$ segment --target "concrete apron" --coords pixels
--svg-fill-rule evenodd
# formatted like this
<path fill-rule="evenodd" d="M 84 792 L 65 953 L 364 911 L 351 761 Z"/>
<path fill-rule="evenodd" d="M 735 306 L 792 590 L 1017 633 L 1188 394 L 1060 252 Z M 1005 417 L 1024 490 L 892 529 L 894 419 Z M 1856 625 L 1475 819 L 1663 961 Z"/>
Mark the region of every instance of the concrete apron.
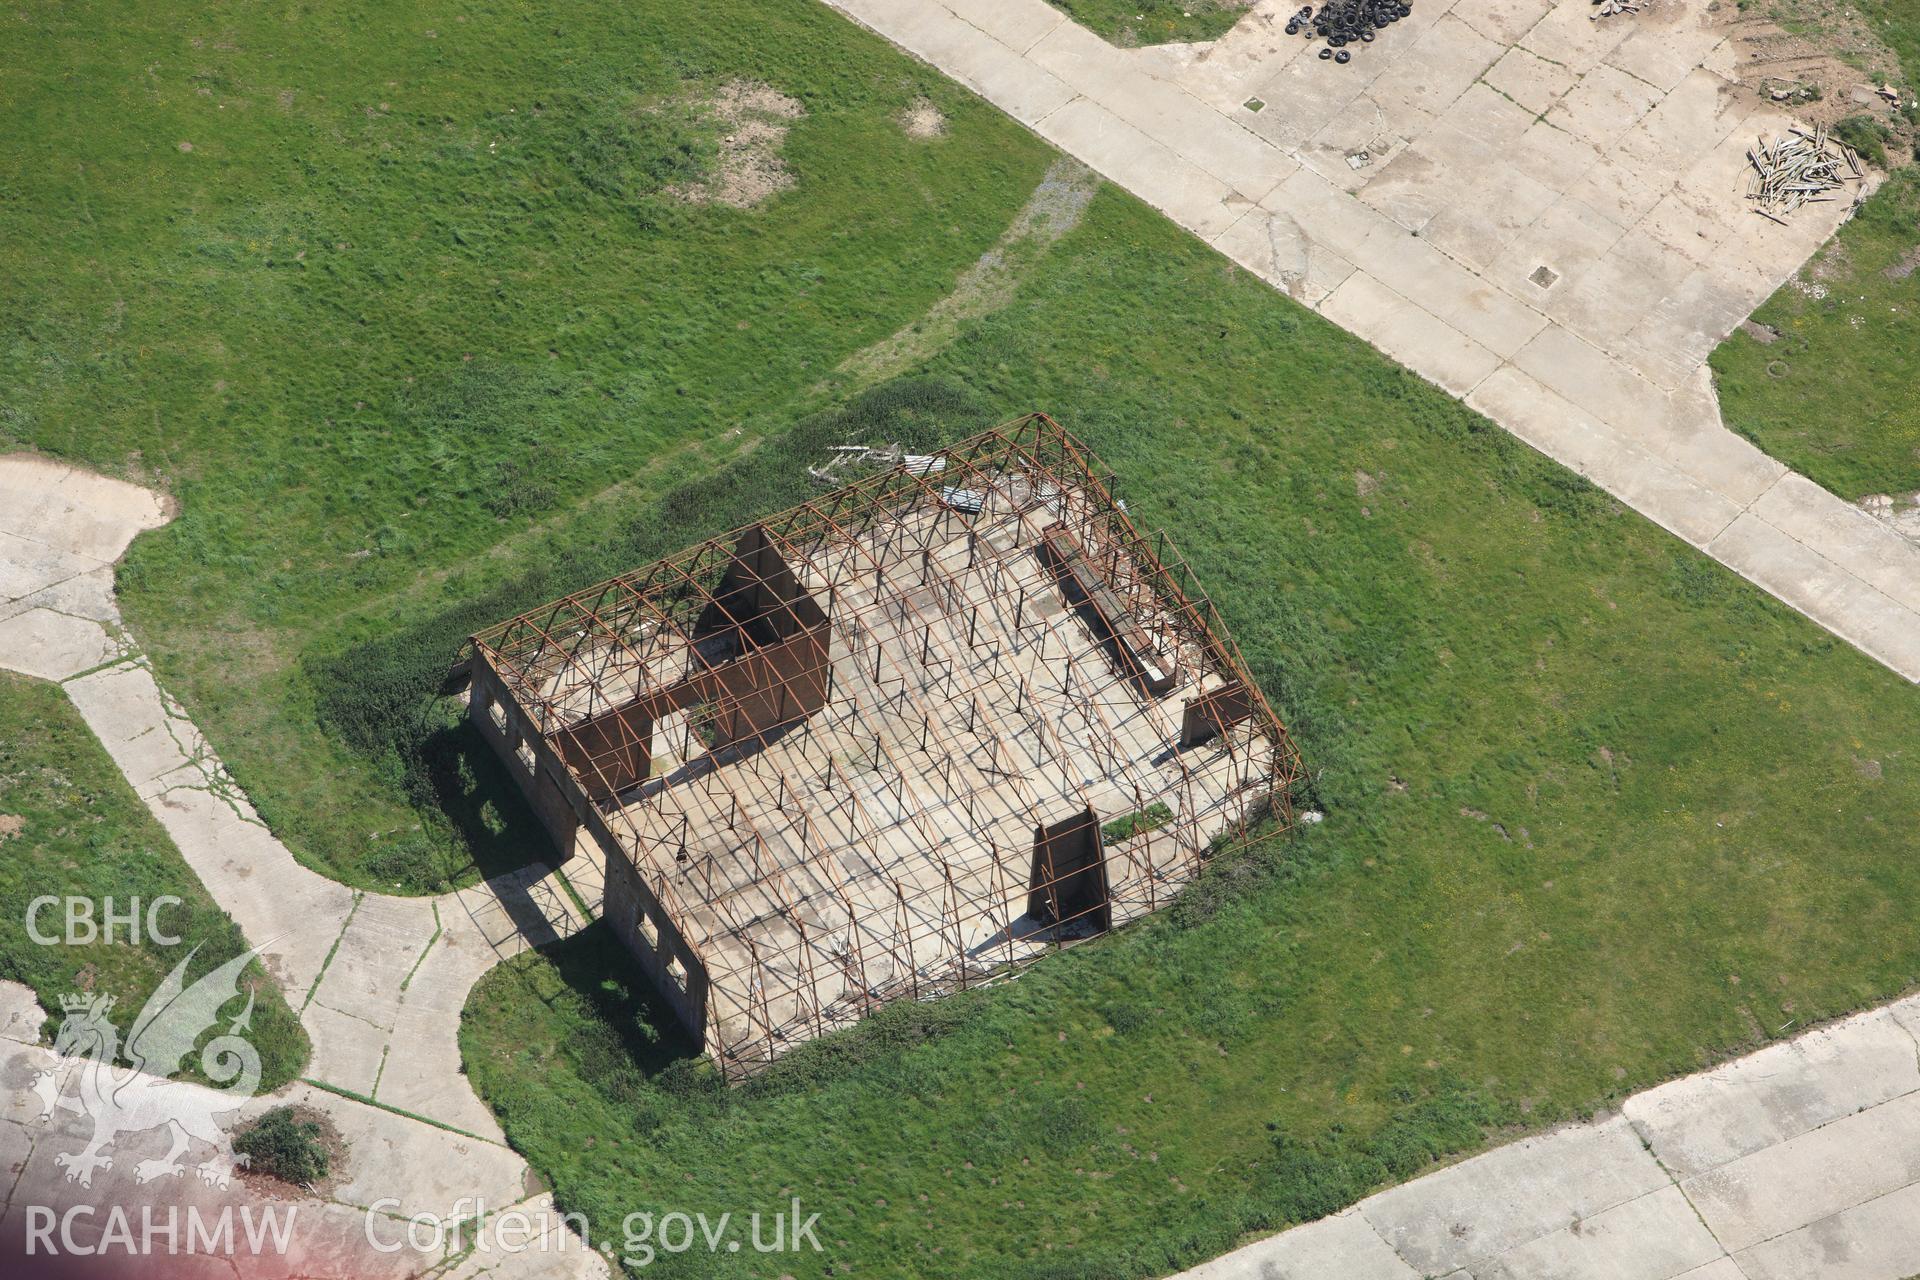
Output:
<path fill-rule="evenodd" d="M 1544 0 L 1424 0 L 1343 66 L 1319 60 L 1305 40 L 1283 34 L 1289 0 L 1260 0 L 1232 31 L 1215 43 L 1118 50 L 1067 19 L 1046 0 L 826 0 L 842 12 L 952 76 L 1073 156 L 1150 203 L 1245 268 L 1341 325 L 1900 674 L 1920 682 L 1920 547 L 1765 455 L 1724 427 L 1705 359 L 1736 325 L 1795 272 L 1853 210 L 1847 199 L 1805 207 L 1784 227 L 1752 214 L 1743 200 L 1745 153 L 1757 135 L 1781 135 L 1794 121 L 1733 83 L 1736 46 L 1707 16 L 1708 0 L 1662 0 L 1644 12 L 1595 22 L 1592 6 Z"/>

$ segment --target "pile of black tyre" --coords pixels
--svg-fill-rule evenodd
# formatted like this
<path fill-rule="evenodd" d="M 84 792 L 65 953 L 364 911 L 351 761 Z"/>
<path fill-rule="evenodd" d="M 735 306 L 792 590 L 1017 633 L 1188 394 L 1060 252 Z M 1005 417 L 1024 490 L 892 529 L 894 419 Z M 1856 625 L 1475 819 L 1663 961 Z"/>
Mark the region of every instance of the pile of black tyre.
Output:
<path fill-rule="evenodd" d="M 1343 64 L 1351 60 L 1352 53 L 1346 46 L 1355 43 L 1372 43 L 1378 30 L 1411 15 L 1411 3 L 1407 0 L 1332 0 L 1315 11 L 1311 5 L 1303 6 L 1288 22 L 1285 29 L 1288 35 L 1306 33 L 1308 40 L 1324 38 L 1326 43 L 1317 56 Z"/>

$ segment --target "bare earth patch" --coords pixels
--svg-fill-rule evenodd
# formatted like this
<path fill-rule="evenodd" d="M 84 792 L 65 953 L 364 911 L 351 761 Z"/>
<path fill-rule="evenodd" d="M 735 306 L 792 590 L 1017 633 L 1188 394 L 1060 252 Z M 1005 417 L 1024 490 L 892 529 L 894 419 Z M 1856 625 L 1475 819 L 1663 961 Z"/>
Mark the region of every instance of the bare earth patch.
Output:
<path fill-rule="evenodd" d="M 694 205 L 716 204 L 738 209 L 752 208 L 795 183 L 780 154 L 792 122 L 806 115 L 799 101 L 767 85 L 744 80 L 732 80 L 695 102 L 696 110 L 722 127 L 718 159 L 711 174 L 701 181 L 667 187 L 668 195 Z"/>
<path fill-rule="evenodd" d="M 20 815 L 6 814 L 0 814 L 0 843 L 19 835 L 24 826 L 24 820 Z"/>
<path fill-rule="evenodd" d="M 1899 59 L 1853 6 L 1841 0 L 1788 0 L 1742 9 L 1730 0 L 1723 0 L 1709 11 L 1730 36 L 1737 51 L 1736 77 L 1762 100 L 1785 106 L 1808 124 L 1830 126 L 1847 117 L 1865 115 L 1881 122 L 1894 133 L 1895 142 L 1887 152 L 1896 166 L 1911 153 L 1913 139 L 1893 104 L 1873 91 L 1879 87 L 1903 84 Z"/>
<path fill-rule="evenodd" d="M 945 134 L 947 130 L 947 117 L 927 98 L 918 98 L 898 115 L 899 126 L 910 137 L 917 139 L 931 139 Z"/>

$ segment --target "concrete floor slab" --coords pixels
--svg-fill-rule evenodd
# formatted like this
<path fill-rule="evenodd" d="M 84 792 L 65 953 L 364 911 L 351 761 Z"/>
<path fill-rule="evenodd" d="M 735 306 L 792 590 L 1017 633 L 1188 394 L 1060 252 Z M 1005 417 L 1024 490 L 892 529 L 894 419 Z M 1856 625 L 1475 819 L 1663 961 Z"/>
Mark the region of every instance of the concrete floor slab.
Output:
<path fill-rule="evenodd" d="M 1756 105 L 1725 78 L 1703 68 L 1695 68 L 1620 141 L 1619 155 L 1626 164 L 1638 171 L 1683 176 L 1687 167 L 1720 146 L 1737 129 L 1742 132 Z M 1736 152 L 1744 156 L 1744 144 Z"/>
<path fill-rule="evenodd" d="M 1267 77 L 1257 80 L 1251 93 L 1267 105 L 1249 125 L 1258 135 L 1283 148 L 1298 148 L 1340 115 L 1366 91 L 1366 84 L 1357 77 L 1338 76 L 1320 60 L 1313 57 L 1293 57 L 1277 65 Z"/>
<path fill-rule="evenodd" d="M 884 24 L 888 37 L 936 65 L 1022 122 L 1031 125 L 1075 97 L 1075 91 L 985 32 L 943 8 L 934 7 L 898 13 L 889 0 L 854 0 L 845 7 L 849 15 L 875 26 Z"/>
<path fill-rule="evenodd" d="M 407 981 L 439 929 L 431 900 L 394 898 L 363 893 L 335 944 L 325 972 L 313 990 L 313 1002 L 353 1016 L 368 1025 L 391 1031 L 398 1008 L 407 996 Z"/>
<path fill-rule="evenodd" d="M 1722 1257 L 1704 1266 L 1685 1272 L 1674 1280 L 1750 1280 L 1743 1273 L 1737 1263 L 1731 1257 Z"/>
<path fill-rule="evenodd" d="M 1607 63 L 1663 93 L 1669 93 L 1709 56 L 1726 38 L 1708 22 L 1706 14 L 1680 6 L 1654 6 L 1666 10 L 1662 14 L 1647 13 L 1648 21 L 1635 23 L 1625 37 L 1606 58 Z"/>
<path fill-rule="evenodd" d="M 0 600 L 11 601 L 21 599 L 48 586 L 91 573 L 101 567 L 100 562 L 0 528 Z"/>
<path fill-rule="evenodd" d="M 1395 290 L 1503 359 L 1511 358 L 1548 324 L 1545 315 L 1519 302 L 1448 257 L 1432 245 L 1397 231 L 1381 230 L 1361 248 L 1361 261 L 1391 256 L 1396 268 L 1391 277 Z"/>
<path fill-rule="evenodd" d="M 1430 115 L 1438 115 L 1456 101 L 1504 52 L 1503 46 L 1476 31 L 1450 12 L 1439 19 L 1403 57 L 1397 58 L 1368 85 L 1368 95 L 1385 107 L 1401 103 Z"/>
<path fill-rule="evenodd" d="M 0 456 L 0 509 L 13 513 L 5 524 L 16 531 L 32 526 L 38 539 L 61 551 L 98 564 L 108 564 L 118 559 L 138 532 L 162 526 L 168 518 L 166 504 L 153 492 L 129 483 L 76 468 L 69 464 L 29 454 L 16 453 Z"/>
<path fill-rule="evenodd" d="M 1572 196 L 1562 196 L 1510 242 L 1484 274 L 1516 297 L 1532 300 L 1535 307 L 1545 310 L 1555 290 L 1581 276 L 1612 249 L 1624 233 L 1625 228 Z"/>
<path fill-rule="evenodd" d="M 113 602 L 111 571 L 104 568 L 41 587 L 22 597 L 0 602 L 0 620 L 40 608 L 101 624 L 114 632 L 118 630 L 118 611 Z"/>
<path fill-rule="evenodd" d="M 1545 311 L 1564 328 L 1602 350 L 1617 353 L 1624 340 L 1663 299 L 1674 293 L 1693 272 L 1694 264 L 1665 245 L 1632 232 L 1562 288 L 1556 288 L 1545 304 Z"/>
<path fill-rule="evenodd" d="M 1920 547 L 1890 532 L 1885 525 L 1797 474 L 1787 473 L 1753 503 L 1752 513 L 1800 542 L 1820 547 L 1823 554 L 1847 571 L 1907 608 L 1920 610 Z"/>
<path fill-rule="evenodd" d="M 1305 234 L 1348 262 L 1355 262 L 1369 239 L 1397 224 L 1331 184 L 1312 170 L 1302 169 L 1288 178 L 1259 203 L 1263 208 L 1288 215 Z"/>
<path fill-rule="evenodd" d="M 1050 7 L 1038 7 L 1015 0 L 973 0 L 967 7 L 967 20 L 998 41 L 1016 52 L 1029 52 L 1047 35 L 1068 24 L 1066 14 Z"/>
<path fill-rule="evenodd" d="M 365 1096 L 372 1096 L 380 1079 L 388 1042 L 382 1028 L 374 1028 L 347 1014 L 315 1002 L 307 1005 L 299 1014 L 314 1049 L 306 1069 L 309 1076 Z"/>
<path fill-rule="evenodd" d="M 1441 254 L 1479 274 L 1487 275 L 1504 260 L 1511 245 L 1561 199 L 1558 193 L 1520 174 L 1513 174 L 1501 201 L 1490 201 L 1470 191 L 1461 193 L 1451 204 L 1441 210 L 1422 228 L 1422 239 Z M 1494 279 L 1485 284 L 1490 294 L 1510 303 L 1517 301 L 1523 310 L 1533 311 L 1533 298 L 1514 298 L 1517 291 Z M 1538 316 L 1539 324 L 1529 327 L 1528 338 L 1547 322 L 1544 315 Z"/>
<path fill-rule="evenodd" d="M 1575 75 L 1583 77 L 1598 66 L 1631 32 L 1632 24 L 1592 20 L 1590 9 L 1562 3 L 1551 7 L 1518 44 L 1537 55 L 1566 67 Z"/>
<path fill-rule="evenodd" d="M 1456 4 L 1451 11 L 1453 16 L 1469 25 L 1478 33 L 1502 47 L 1511 46 L 1527 34 L 1553 6 L 1555 0 L 1478 0 L 1470 4 Z"/>
<path fill-rule="evenodd" d="M 1910 996 L 1887 1006 L 1887 1011 L 1899 1024 L 1915 1036 L 1916 1042 L 1920 1042 L 1920 996 Z"/>
<path fill-rule="evenodd" d="M 1603 63 L 1587 74 L 1547 112 L 1545 122 L 1602 148 L 1609 147 L 1626 133 L 1661 100 L 1659 91 L 1623 71 Z"/>
<path fill-rule="evenodd" d="M 1484 79 L 1487 85 L 1503 94 L 1536 117 L 1544 115 L 1578 82 L 1578 77 L 1569 69 L 1514 44 L 1508 49 L 1485 74 Z"/>

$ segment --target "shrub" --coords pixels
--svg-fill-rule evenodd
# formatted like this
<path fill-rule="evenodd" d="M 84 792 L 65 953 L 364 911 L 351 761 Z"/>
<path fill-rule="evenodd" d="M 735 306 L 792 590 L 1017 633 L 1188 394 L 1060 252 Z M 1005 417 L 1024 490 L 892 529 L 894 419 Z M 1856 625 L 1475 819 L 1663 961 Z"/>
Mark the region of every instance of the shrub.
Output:
<path fill-rule="evenodd" d="M 330 1169 L 330 1157 L 319 1123 L 299 1119 L 292 1107 L 282 1106 L 268 1111 L 242 1130 L 234 1140 L 235 1151 L 248 1157 L 250 1169 L 268 1173 L 289 1183 L 306 1186 L 325 1178 Z"/>
<path fill-rule="evenodd" d="M 1892 138 L 1892 134 L 1882 123 L 1866 115 L 1855 115 L 1843 119 L 1833 126 L 1832 133 L 1879 169 L 1889 168 L 1886 145 Z"/>

